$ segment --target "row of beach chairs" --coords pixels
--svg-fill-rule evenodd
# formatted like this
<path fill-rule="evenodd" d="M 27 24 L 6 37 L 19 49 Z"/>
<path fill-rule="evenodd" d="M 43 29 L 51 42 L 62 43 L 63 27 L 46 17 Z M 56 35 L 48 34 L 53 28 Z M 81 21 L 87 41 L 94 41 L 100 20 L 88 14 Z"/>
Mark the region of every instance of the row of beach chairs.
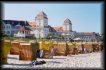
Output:
<path fill-rule="evenodd" d="M 56 47 L 56 51 L 55 56 L 60 56 L 75 55 L 81 54 L 84 53 L 82 54 L 87 53 L 102 51 L 103 50 L 103 46 L 102 42 L 101 44 L 96 43 L 94 44 L 90 44 L 88 43 L 84 44 L 78 43 L 80 44 L 76 43 L 67 43 L 63 42 L 59 43 L 59 42 L 56 43 L 52 42 L 51 45 L 49 44 L 47 44 L 47 46 L 45 42 L 43 43 L 42 42 L 38 43 L 40 42 L 29 42 L 31 43 L 23 42 L 7 41 L 2 41 L 2 51 L 1 49 L 2 54 L 1 58 L 3 58 L 0 60 L 7 60 L 7 55 L 10 54 L 15 55 L 19 55 L 19 60 L 36 60 L 38 56 L 37 53 L 41 53 L 37 51 L 39 50 L 43 50 L 43 54 L 42 58 L 48 58 L 47 56 L 49 55 L 51 51 L 51 47 L 50 46 L 54 46 L 55 49 Z M 44 44 L 45 43 L 45 44 L 46 46 L 41 45 L 41 44 Z M 6 61 L 2 61 L 5 63 L 6 63 Z"/>

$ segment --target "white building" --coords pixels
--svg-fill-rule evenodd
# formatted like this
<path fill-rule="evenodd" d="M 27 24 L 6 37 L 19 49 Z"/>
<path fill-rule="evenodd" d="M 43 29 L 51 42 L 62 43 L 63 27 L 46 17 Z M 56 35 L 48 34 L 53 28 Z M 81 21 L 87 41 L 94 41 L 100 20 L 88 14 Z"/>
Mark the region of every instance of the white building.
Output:
<path fill-rule="evenodd" d="M 81 34 L 82 33 L 77 33 L 76 31 L 72 31 L 72 21 L 71 23 L 70 19 L 66 18 L 63 22 L 63 25 L 61 26 L 51 27 L 53 26 L 48 25 L 48 18 L 46 14 L 42 11 L 41 12 L 36 15 L 38 16 L 36 16 L 34 21 L 26 21 L 12 20 L 5 20 L 1 21 L 3 22 L 3 32 L 8 35 L 12 35 L 16 37 L 22 37 L 33 36 L 37 38 L 44 38 L 48 36 L 48 34 L 51 34 L 57 36 L 62 35 L 68 38 L 74 39 L 76 36 L 77 35 L 79 35 L 81 37 L 83 36 L 84 38 L 86 35 L 87 34 L 83 35 L 84 34 L 83 32 L 81 36 Z M 93 37 L 90 37 L 90 34 L 89 37 L 87 40 Z M 91 35 L 93 36 L 95 35 Z M 88 38 L 88 35 L 87 36 Z"/>
<path fill-rule="evenodd" d="M 22 37 L 31 36 L 30 31 L 32 30 L 27 27 L 28 26 L 30 25 L 25 21 L 21 21 L 13 20 L 4 20 L 2 21 L 3 23 L 2 27 L 3 29 L 3 33 L 8 35 L 12 35 L 16 37 Z"/>

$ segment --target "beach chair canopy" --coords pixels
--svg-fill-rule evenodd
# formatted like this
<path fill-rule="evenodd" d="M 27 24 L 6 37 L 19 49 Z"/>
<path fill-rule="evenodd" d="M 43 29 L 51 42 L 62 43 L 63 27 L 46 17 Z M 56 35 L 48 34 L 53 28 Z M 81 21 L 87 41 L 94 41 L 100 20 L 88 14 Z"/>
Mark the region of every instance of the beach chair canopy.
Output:
<path fill-rule="evenodd" d="M 79 38 L 72 39 L 75 40 L 82 40 L 82 39 L 78 37 Z"/>

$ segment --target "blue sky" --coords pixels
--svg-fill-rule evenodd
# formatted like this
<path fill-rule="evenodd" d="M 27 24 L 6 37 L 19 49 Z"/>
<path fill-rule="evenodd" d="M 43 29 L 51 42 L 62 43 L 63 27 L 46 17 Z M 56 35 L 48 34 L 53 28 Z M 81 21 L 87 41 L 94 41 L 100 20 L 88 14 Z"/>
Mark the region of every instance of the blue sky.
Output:
<path fill-rule="evenodd" d="M 72 27 L 73 31 L 82 32 L 97 32 L 101 33 L 102 27 L 102 23 L 103 25 L 102 20 L 103 19 L 102 12 L 102 8 L 103 10 L 102 5 L 104 3 L 70 3 L 72 2 L 68 3 L 26 3 L 22 2 L 24 3 L 3 3 L 3 19 L 18 20 L 24 20 L 31 21 L 33 20 L 34 22 L 35 17 L 40 11 L 44 11 L 47 15 L 48 19 L 48 24 L 52 26 L 62 26 L 65 19 L 68 18 L 70 19 L 72 23 Z"/>

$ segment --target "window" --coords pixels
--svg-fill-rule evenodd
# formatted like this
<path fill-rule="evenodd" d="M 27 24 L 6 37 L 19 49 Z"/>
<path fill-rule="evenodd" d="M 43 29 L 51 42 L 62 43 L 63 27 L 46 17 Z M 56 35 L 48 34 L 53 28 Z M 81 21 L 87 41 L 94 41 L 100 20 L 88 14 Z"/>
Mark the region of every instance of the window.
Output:
<path fill-rule="evenodd" d="M 65 25 L 65 29 L 67 30 L 67 25 Z"/>
<path fill-rule="evenodd" d="M 5 27 L 8 29 L 8 26 Z"/>
<path fill-rule="evenodd" d="M 17 29 L 18 29 L 21 27 L 19 26 L 14 27 Z"/>
<path fill-rule="evenodd" d="M 39 34 L 36 35 L 39 37 Z"/>
<path fill-rule="evenodd" d="M 52 34 L 55 35 L 55 33 Z"/>
<path fill-rule="evenodd" d="M 28 31 L 28 34 L 30 34 L 30 31 Z"/>
<path fill-rule="evenodd" d="M 10 29 L 10 26 L 7 27 Z"/>
<path fill-rule="evenodd" d="M 23 33 L 24 35 L 24 30 Z"/>
<path fill-rule="evenodd" d="M 13 34 L 16 32 L 14 31 L 10 32 Z"/>
<path fill-rule="evenodd" d="M 5 26 L 2 27 L 5 29 Z"/>
<path fill-rule="evenodd" d="M 10 29 L 11 25 L 9 24 L 7 24 L 6 27 L 8 29 Z"/>
<path fill-rule="evenodd" d="M 5 34 L 5 31 L 2 32 Z"/>
<path fill-rule="evenodd" d="M 7 34 L 10 34 L 10 31 L 7 31 Z"/>
<path fill-rule="evenodd" d="M 25 34 L 28 34 L 28 30 L 27 33 Z"/>

